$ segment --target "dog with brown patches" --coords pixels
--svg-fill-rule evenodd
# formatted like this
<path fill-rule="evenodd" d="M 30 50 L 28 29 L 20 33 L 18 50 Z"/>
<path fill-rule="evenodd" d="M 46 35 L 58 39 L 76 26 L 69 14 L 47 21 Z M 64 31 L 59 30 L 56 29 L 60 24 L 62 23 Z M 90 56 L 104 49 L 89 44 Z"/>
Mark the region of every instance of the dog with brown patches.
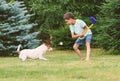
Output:
<path fill-rule="evenodd" d="M 46 59 L 43 55 L 49 50 L 50 51 L 53 49 L 50 47 L 50 43 L 45 41 L 44 40 L 43 45 L 42 43 L 39 47 L 32 49 L 28 49 L 20 50 L 21 45 L 18 45 L 17 52 L 19 54 L 19 58 L 23 61 L 24 61 L 28 58 L 34 59 L 47 60 L 49 59 Z"/>

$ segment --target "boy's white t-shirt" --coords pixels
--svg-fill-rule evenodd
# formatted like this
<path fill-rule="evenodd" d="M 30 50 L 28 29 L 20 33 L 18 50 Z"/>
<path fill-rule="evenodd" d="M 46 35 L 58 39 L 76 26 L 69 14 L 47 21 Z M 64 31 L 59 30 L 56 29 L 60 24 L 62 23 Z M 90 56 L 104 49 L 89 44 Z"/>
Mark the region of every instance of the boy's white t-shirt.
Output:
<path fill-rule="evenodd" d="M 87 26 L 85 22 L 83 20 L 77 19 L 76 18 L 76 23 L 73 25 L 68 26 L 70 27 L 70 29 L 71 33 L 80 34 L 83 32 L 85 26 Z M 92 34 L 91 30 L 89 29 L 84 36 L 89 35 L 87 34 Z"/>

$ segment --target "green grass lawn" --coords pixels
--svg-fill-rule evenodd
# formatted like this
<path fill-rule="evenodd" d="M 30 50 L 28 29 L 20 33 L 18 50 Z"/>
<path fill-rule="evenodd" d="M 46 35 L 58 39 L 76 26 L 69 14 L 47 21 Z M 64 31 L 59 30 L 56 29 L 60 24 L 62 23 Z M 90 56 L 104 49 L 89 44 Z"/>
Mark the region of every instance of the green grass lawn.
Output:
<path fill-rule="evenodd" d="M 118 55 L 112 55 L 104 54 L 106 53 L 99 49 L 92 49 L 91 57 L 91 61 L 89 62 L 83 61 L 82 62 L 74 51 L 66 50 L 68 51 L 61 51 L 55 50 L 51 52 L 47 52 L 47 54 L 45 56 L 50 60 L 46 61 L 36 60 L 29 59 L 24 62 L 23 62 L 16 57 L 0 57 L 0 81 L 120 81 L 120 56 Z M 82 52 L 85 57 L 85 50 L 82 51 Z"/>

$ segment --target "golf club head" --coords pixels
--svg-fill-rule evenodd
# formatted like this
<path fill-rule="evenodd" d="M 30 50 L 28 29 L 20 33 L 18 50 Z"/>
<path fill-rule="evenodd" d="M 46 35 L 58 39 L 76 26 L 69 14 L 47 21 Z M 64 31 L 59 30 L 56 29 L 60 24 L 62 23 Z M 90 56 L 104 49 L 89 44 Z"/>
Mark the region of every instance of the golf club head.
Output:
<path fill-rule="evenodd" d="M 90 17 L 90 19 L 94 25 L 96 23 L 96 19 L 94 17 Z"/>

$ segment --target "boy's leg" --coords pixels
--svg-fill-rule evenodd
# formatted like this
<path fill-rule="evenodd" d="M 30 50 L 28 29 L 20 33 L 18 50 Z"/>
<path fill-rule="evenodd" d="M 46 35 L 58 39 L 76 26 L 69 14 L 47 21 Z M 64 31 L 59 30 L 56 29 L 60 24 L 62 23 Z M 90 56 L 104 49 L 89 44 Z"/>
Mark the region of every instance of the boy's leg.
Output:
<path fill-rule="evenodd" d="M 91 49 L 90 51 L 90 46 L 92 35 L 93 34 L 89 34 L 88 36 L 87 34 L 86 41 L 86 47 L 87 51 L 86 56 L 86 61 L 89 61 L 90 59 L 90 53 Z"/>
<path fill-rule="evenodd" d="M 89 61 L 90 59 L 90 50 L 91 52 L 90 47 L 90 43 L 88 42 L 86 42 L 87 53 L 86 57 L 86 61 Z"/>
<path fill-rule="evenodd" d="M 80 58 L 82 61 L 84 59 L 79 49 L 78 50 L 79 45 L 78 44 L 74 44 L 73 47 L 73 48 Z"/>

